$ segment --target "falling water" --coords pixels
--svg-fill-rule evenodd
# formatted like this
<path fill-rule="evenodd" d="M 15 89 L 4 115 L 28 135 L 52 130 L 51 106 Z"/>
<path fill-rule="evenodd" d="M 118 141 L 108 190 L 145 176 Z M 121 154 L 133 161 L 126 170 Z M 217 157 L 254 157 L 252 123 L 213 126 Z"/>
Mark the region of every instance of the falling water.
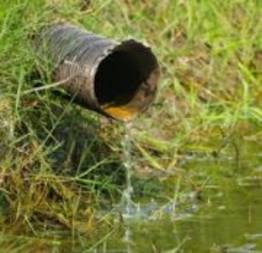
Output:
<path fill-rule="evenodd" d="M 129 218 L 131 214 L 132 204 L 132 194 L 133 190 L 132 181 L 132 160 L 131 147 L 132 143 L 131 142 L 130 129 L 130 125 L 125 126 L 125 132 L 122 144 L 123 148 L 123 163 L 125 168 L 126 174 L 126 187 L 123 193 L 122 198 L 122 203 L 124 203 L 125 207 L 125 211 L 124 215 Z"/>
<path fill-rule="evenodd" d="M 132 165 L 133 167 L 131 148 L 132 150 L 132 145 L 131 130 L 132 126 L 130 123 L 125 125 L 125 131 L 122 143 L 123 153 L 123 163 L 125 168 L 126 174 L 126 187 L 123 193 L 122 197 L 121 204 L 124 208 L 123 209 L 122 215 L 124 219 L 126 227 L 125 234 L 123 239 L 127 244 L 127 252 L 130 253 L 132 252 L 130 245 L 130 244 L 132 240 L 132 236 L 130 228 L 128 218 L 132 217 L 132 211 L 134 204 L 132 200 L 133 187 L 132 184 Z"/>

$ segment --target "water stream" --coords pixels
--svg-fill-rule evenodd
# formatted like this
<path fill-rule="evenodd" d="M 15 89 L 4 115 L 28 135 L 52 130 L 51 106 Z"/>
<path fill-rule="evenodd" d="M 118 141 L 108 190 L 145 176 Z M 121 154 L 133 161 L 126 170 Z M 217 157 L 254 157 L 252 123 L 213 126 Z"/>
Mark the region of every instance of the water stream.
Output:
<path fill-rule="evenodd" d="M 127 124 L 126 123 L 124 136 L 122 141 L 123 155 L 123 164 L 125 168 L 126 176 L 126 187 L 123 193 L 122 197 L 121 204 L 125 206 L 125 212 L 123 213 L 122 214 L 124 218 L 126 218 L 130 217 L 132 209 L 133 202 L 132 201 L 133 186 L 132 185 L 132 163 L 133 165 L 132 158 L 132 154 L 131 150 L 132 146 L 131 131 L 131 124 Z"/>
<path fill-rule="evenodd" d="M 132 164 L 133 166 L 132 157 L 132 141 L 131 132 L 132 127 L 131 123 L 127 123 L 125 126 L 124 132 L 124 136 L 122 141 L 123 157 L 123 164 L 125 168 L 126 178 L 126 187 L 123 192 L 121 201 L 120 206 L 123 207 L 122 210 L 122 216 L 124 220 L 125 224 L 125 232 L 124 236 L 123 241 L 126 242 L 127 248 L 127 253 L 132 253 L 131 245 L 132 241 L 132 235 L 128 219 L 132 217 L 132 211 L 134 203 L 133 204 L 132 197 L 133 190 L 132 181 Z"/>

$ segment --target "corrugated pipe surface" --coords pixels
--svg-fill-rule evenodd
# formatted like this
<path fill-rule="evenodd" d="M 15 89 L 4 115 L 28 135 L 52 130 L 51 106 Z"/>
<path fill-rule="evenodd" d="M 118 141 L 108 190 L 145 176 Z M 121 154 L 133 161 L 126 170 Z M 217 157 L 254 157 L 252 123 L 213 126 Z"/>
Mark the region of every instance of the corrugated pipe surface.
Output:
<path fill-rule="evenodd" d="M 53 66 L 53 77 L 55 82 L 61 82 L 61 86 L 69 93 L 75 97 L 75 101 L 88 108 L 116 119 L 124 121 L 128 121 L 132 119 L 139 113 L 147 109 L 154 98 L 156 93 L 157 84 L 159 77 L 159 66 L 156 58 L 150 49 L 134 39 L 126 40 L 120 43 L 85 31 L 76 27 L 66 24 L 54 24 L 42 30 L 40 38 L 37 42 L 39 50 L 50 58 Z"/>

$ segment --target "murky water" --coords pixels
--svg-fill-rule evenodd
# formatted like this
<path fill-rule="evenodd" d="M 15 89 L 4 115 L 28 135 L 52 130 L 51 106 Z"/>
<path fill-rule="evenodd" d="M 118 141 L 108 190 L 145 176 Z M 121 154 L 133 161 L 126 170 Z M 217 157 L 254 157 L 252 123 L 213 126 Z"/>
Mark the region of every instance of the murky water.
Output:
<path fill-rule="evenodd" d="M 138 199 L 133 194 L 134 189 L 132 170 L 132 140 L 126 134 L 123 144 L 124 151 L 123 158 L 126 171 L 126 186 L 121 200 L 110 213 L 117 219 L 112 230 L 95 237 L 91 243 L 84 234 L 74 238 L 74 243 L 70 244 L 70 236 L 65 236 L 61 239 L 51 240 L 45 244 L 49 245 L 47 251 L 43 250 L 38 252 L 81 253 L 87 252 L 98 253 L 199 253 L 262 253 L 262 177 L 260 144 L 239 161 L 236 161 L 234 157 L 224 157 L 220 160 L 204 159 L 197 157 L 191 157 L 183 164 L 184 170 L 191 169 L 190 175 L 194 174 L 203 181 L 203 196 L 197 197 L 194 192 L 186 191 L 179 193 L 177 198 L 172 198 L 168 201 L 157 202 L 157 199 L 148 198 Z M 212 185 L 207 177 L 218 171 L 217 184 L 213 184 L 217 179 L 213 174 Z M 119 220 L 119 211 L 123 217 Z M 21 238 L 27 242 L 31 239 Z M 5 236 L 1 236 L 2 240 L 5 240 Z M 178 181 L 174 184 L 176 192 L 176 186 Z"/>
<path fill-rule="evenodd" d="M 172 199 L 166 203 L 160 203 L 151 199 L 139 203 L 140 199 L 132 199 L 133 188 L 131 179 L 132 171 L 131 141 L 128 133 L 123 141 L 124 153 L 124 162 L 127 172 L 127 187 L 123 194 L 124 204 L 120 207 L 124 220 L 124 226 L 114 229 L 108 238 L 101 243 L 94 252 L 112 252 L 143 253 L 156 252 L 173 253 L 177 252 L 186 253 L 203 253 L 207 252 L 222 253 L 228 252 L 235 253 L 262 253 L 262 183 L 260 145 L 248 145 L 248 149 L 243 148 L 246 144 L 242 145 L 243 157 L 237 162 L 234 155 L 224 157 L 220 160 L 204 159 L 197 157 L 192 157 L 185 162 L 189 168 L 194 169 L 196 175 L 200 176 L 205 170 L 206 176 L 220 170 L 220 186 L 207 184 L 204 188 L 205 196 L 197 200 L 194 192 L 187 192 L 188 196 L 182 196 L 189 200 L 189 205 L 176 209 L 177 199 Z"/>
<path fill-rule="evenodd" d="M 125 228 L 118 229 L 114 231 L 107 240 L 103 242 L 104 251 L 97 252 L 132 252 L 136 253 L 155 252 L 164 252 L 168 253 L 179 252 L 192 253 L 219 252 L 223 253 L 228 252 L 243 253 L 262 252 L 262 191 L 261 184 L 247 187 L 238 186 L 224 191 L 214 192 L 209 201 L 198 205 L 197 211 L 187 210 L 174 216 L 170 212 L 171 208 L 167 205 L 164 207 L 155 203 L 151 203 L 140 207 L 140 216 L 134 215 L 133 219 L 129 219 L 129 225 L 128 230 L 131 235 L 129 243 L 122 239 L 126 232 Z M 161 212 L 156 215 L 157 211 Z"/>

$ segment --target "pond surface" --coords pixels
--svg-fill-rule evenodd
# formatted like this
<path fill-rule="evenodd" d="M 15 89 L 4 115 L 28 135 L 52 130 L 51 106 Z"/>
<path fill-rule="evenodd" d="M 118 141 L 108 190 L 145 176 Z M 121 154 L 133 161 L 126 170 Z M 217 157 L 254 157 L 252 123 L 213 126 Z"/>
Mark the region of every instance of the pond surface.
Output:
<path fill-rule="evenodd" d="M 236 162 L 233 156 L 218 160 L 202 158 L 190 158 L 183 164 L 183 168 L 190 171 L 190 175 L 195 175 L 203 184 L 202 193 L 180 190 L 174 182 L 175 193 L 178 189 L 178 194 L 170 198 L 166 196 L 167 201 L 160 201 L 150 198 L 136 199 L 131 203 L 119 205 L 105 213 L 113 216 L 115 220 L 112 224 L 112 230 L 106 231 L 97 236 L 93 236 L 92 242 L 83 235 L 73 235 L 73 241 L 71 236 L 58 236 L 54 234 L 55 239 L 45 242 L 39 237 L 42 246 L 33 252 L 70 253 L 86 252 L 99 253 L 198 253 L 262 253 L 262 168 L 260 147 L 256 147 L 247 157 Z M 26 242 L 31 239 L 20 237 L 26 249 Z M 22 249 L 14 252 L 31 252 Z M 5 235 L 1 235 L 2 240 L 5 240 Z M 12 240 L 18 242 L 17 238 L 13 237 Z M 212 180 L 208 179 L 213 172 Z"/>
<path fill-rule="evenodd" d="M 261 185 L 254 185 L 246 187 L 240 186 L 228 191 L 216 193 L 209 201 L 193 208 L 189 208 L 183 212 L 175 213 L 172 204 L 162 205 L 158 205 L 153 202 L 149 204 L 145 204 L 141 206 L 139 212 L 125 219 L 122 223 L 107 234 L 101 234 L 92 245 L 84 236 L 75 236 L 73 246 L 70 242 L 70 238 L 64 239 L 60 234 L 60 239 L 47 241 L 35 240 L 36 243 L 34 252 L 45 253 L 76 253 L 80 252 L 105 253 L 171 253 L 177 252 L 184 253 L 262 253 L 262 192 Z M 31 238 L 19 238 L 13 237 L 11 240 L 19 246 L 19 239 L 23 244 L 17 252 L 32 252 L 25 249 L 33 243 L 28 242 Z"/>
<path fill-rule="evenodd" d="M 126 222 L 126 227 L 115 231 L 105 239 L 97 249 L 89 252 L 126 252 L 130 253 L 163 252 L 170 253 L 177 252 L 194 253 L 217 252 L 228 252 L 243 253 L 262 252 L 262 191 L 261 186 L 256 186 L 244 188 L 242 186 L 225 193 L 221 192 L 215 197 L 196 211 L 189 210 L 188 212 L 172 215 L 171 210 L 163 210 L 156 215 L 151 214 L 147 217 L 143 216 L 130 218 Z M 129 241 L 125 241 L 125 235 L 127 228 L 129 231 Z M 148 207 L 144 207 L 147 213 L 148 213 Z"/>
<path fill-rule="evenodd" d="M 179 192 L 179 187 L 174 191 L 178 190 L 178 194 L 174 193 L 173 197 L 166 203 L 149 200 L 137 206 L 129 204 L 128 212 L 123 208 L 122 213 L 124 226 L 114 230 L 107 237 L 103 239 L 100 246 L 89 252 L 98 252 L 157 253 L 173 253 L 177 252 L 186 253 L 203 253 L 207 252 L 222 253 L 228 252 L 235 253 L 262 253 L 262 174 L 261 147 L 260 143 L 244 142 L 235 151 L 231 152 L 232 156 L 225 155 L 218 159 L 212 159 L 205 157 L 192 157 L 186 160 L 183 165 L 184 169 L 188 170 L 199 180 L 203 182 L 203 196 L 197 192 Z M 175 181 L 175 188 L 179 181 Z M 137 204 L 140 199 L 136 199 Z"/>

